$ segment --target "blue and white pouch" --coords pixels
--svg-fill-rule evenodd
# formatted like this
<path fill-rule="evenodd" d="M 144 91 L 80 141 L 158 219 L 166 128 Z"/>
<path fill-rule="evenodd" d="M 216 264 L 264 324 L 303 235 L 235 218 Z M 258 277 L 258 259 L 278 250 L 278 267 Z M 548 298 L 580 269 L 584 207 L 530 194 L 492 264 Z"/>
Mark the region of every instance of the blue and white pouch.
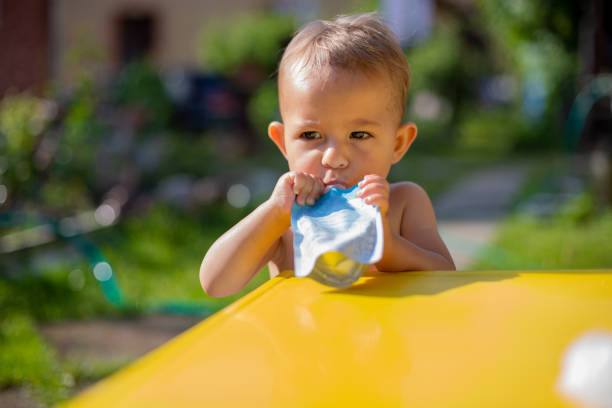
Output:
<path fill-rule="evenodd" d="M 349 189 L 332 188 L 320 197 L 315 204 L 302 206 L 294 202 L 291 214 L 291 223 L 294 234 L 294 260 L 295 276 L 300 277 L 308 276 L 321 283 L 338 288 L 345 288 L 355 282 L 370 265 L 379 261 L 382 257 L 383 245 L 383 234 L 382 217 L 377 206 L 366 204 L 358 195 L 360 188 L 356 185 Z"/>

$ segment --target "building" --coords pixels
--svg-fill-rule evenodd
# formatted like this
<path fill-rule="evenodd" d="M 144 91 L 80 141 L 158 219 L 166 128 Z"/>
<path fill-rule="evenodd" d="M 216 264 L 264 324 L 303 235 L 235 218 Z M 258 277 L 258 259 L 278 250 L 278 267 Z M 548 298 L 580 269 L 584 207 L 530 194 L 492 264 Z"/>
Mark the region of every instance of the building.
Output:
<path fill-rule="evenodd" d="M 0 0 L 0 98 L 8 91 L 18 92 L 29 89 L 36 93 L 42 92 L 51 74 L 51 65 L 49 0 Z"/>

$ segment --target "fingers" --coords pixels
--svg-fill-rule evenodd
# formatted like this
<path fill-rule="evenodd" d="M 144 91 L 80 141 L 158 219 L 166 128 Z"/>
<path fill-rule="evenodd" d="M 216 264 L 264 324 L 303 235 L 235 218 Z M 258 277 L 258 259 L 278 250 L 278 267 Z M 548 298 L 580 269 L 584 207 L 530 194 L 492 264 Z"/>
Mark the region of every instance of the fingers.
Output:
<path fill-rule="evenodd" d="M 275 190 L 276 195 L 281 198 L 284 204 L 282 208 L 290 208 L 294 201 L 301 205 L 313 205 L 325 191 L 325 186 L 320 178 L 307 173 L 291 171 L 283 175 L 279 181 Z M 385 178 L 375 175 L 367 175 L 359 184 L 360 192 L 359 196 L 364 199 L 365 203 L 378 206 L 382 214 L 386 214 L 389 206 L 390 186 Z"/>
<path fill-rule="evenodd" d="M 390 186 L 386 179 L 382 177 L 374 175 L 367 175 L 359 184 L 360 192 L 361 190 L 360 196 L 362 197 L 369 196 L 375 194 L 381 194 L 388 197 L 390 190 Z"/>
<path fill-rule="evenodd" d="M 323 192 L 324 190 L 324 185 L 320 179 L 312 175 L 305 173 L 294 173 L 293 184 L 293 192 L 295 195 L 295 201 L 300 205 L 313 205 Z"/>
<path fill-rule="evenodd" d="M 314 205 L 315 203 L 320 197 L 324 192 L 325 188 L 325 186 L 321 179 L 315 177 L 314 180 L 314 185 L 309 195 L 306 199 L 306 203 L 309 205 Z"/>
<path fill-rule="evenodd" d="M 279 179 L 269 199 L 273 203 L 280 209 L 284 212 L 290 213 L 293 203 L 295 199 L 295 195 L 293 192 L 293 187 L 295 175 L 293 172 L 289 172 L 282 175 Z"/>
<path fill-rule="evenodd" d="M 386 214 L 388 209 L 389 203 L 390 188 L 389 184 L 385 178 L 375 175 L 367 175 L 359 184 L 360 192 L 359 196 L 364 199 L 365 203 L 378 206 L 382 214 Z"/>

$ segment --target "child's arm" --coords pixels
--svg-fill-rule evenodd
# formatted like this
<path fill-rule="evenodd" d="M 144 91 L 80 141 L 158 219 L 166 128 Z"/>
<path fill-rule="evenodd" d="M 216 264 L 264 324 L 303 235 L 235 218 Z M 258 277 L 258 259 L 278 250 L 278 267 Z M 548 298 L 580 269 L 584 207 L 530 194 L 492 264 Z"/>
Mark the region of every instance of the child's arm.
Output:
<path fill-rule="evenodd" d="M 425 270 L 455 270 L 455 266 L 448 250 L 439 235 L 434 212 L 430 201 L 425 191 L 414 183 L 401 183 L 394 186 L 393 200 L 392 205 L 401 207 L 401 219 L 398 232 L 389 226 L 388 210 L 390 203 L 390 187 L 384 178 L 377 176 L 367 176 L 360 186 L 362 190 L 361 195 L 367 203 L 378 205 L 383 216 L 384 242 L 383 258 L 376 264 L 377 269 L 384 271 Z"/>
<path fill-rule="evenodd" d="M 290 218 L 291 208 L 295 199 L 301 206 L 305 203 L 312 204 L 322 194 L 324 187 L 321 181 L 313 176 L 303 173 L 290 172 L 281 176 L 270 198 L 259 206 L 250 214 L 224 234 L 213 244 L 204 257 L 200 269 L 200 281 L 203 288 L 208 295 L 216 297 L 228 296 L 242 289 L 266 263 L 273 258 L 279 247 L 280 238 L 290 225 Z"/>

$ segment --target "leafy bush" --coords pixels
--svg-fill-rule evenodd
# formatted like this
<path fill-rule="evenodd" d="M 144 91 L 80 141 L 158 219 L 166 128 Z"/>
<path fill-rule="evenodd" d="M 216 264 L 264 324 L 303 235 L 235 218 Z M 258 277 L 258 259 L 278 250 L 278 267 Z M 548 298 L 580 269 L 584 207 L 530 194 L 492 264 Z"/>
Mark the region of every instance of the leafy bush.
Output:
<path fill-rule="evenodd" d="M 507 154 L 515 150 L 521 140 L 528 139 L 532 135 L 528 126 L 521 115 L 507 109 L 499 109 L 495 110 L 485 109 L 474 109 L 459 123 L 457 146 L 458 150 L 480 154 L 495 154 L 500 155 Z"/>
<path fill-rule="evenodd" d="M 250 120 L 258 134 L 265 135 L 267 134 L 267 127 L 270 122 L 276 120 L 281 120 L 280 116 L 278 100 L 278 89 L 276 81 L 272 80 L 266 81 L 257 89 L 249 102 L 248 111 Z"/>
<path fill-rule="evenodd" d="M 429 92 L 449 101 L 452 112 L 450 119 L 414 117 L 409 118 L 423 127 L 422 136 L 426 143 L 421 143 L 422 149 L 437 152 L 439 145 L 456 146 L 460 149 L 501 154 L 529 149 L 559 149 L 560 143 L 559 134 L 563 132 L 563 121 L 559 120 L 572 96 L 576 67 L 577 25 L 575 16 L 580 14 L 575 2 L 556 2 L 549 0 L 538 2 L 508 2 L 501 0 L 475 2 L 473 11 L 467 13 L 457 8 L 442 7 L 431 36 L 424 43 L 406 52 L 412 71 L 411 99 L 422 92 Z M 501 100 L 492 100 L 488 94 L 488 82 L 496 78 L 506 78 L 508 85 Z"/>
<path fill-rule="evenodd" d="M 90 206 L 92 199 L 90 188 L 93 184 L 94 170 L 94 165 L 98 148 L 107 130 L 103 125 L 98 116 L 98 108 L 100 104 L 99 90 L 94 83 L 88 80 L 83 80 L 78 86 L 68 107 L 62 125 L 63 125 L 61 137 L 58 142 L 56 156 L 51 168 L 50 183 L 44 188 L 45 198 L 50 200 L 44 204 L 54 207 L 61 207 L 74 209 Z M 71 197 L 67 201 L 66 197 Z"/>
<path fill-rule="evenodd" d="M 62 129 L 50 129 L 57 126 L 58 113 L 60 109 L 56 102 L 31 97 L 27 94 L 7 96 L 0 103 L 0 182 L 7 186 L 9 202 L 18 207 L 31 206 L 45 206 L 49 209 L 87 207 L 91 202 L 91 194 L 88 188 L 93 174 L 93 165 L 98 144 L 104 129 L 97 115 L 98 100 L 97 91 L 91 82 L 85 81 L 79 85 L 60 125 Z M 7 165 L 4 171 L 3 161 Z"/>
<path fill-rule="evenodd" d="M 158 72 L 147 62 L 141 61 L 127 65 L 111 88 L 100 87 L 89 79 L 81 79 L 69 100 L 63 103 L 35 98 L 25 94 L 7 96 L 0 103 L 0 184 L 5 185 L 8 193 L 8 207 L 21 209 L 26 207 L 58 214 L 69 214 L 94 207 L 104 193 L 129 176 L 138 189 L 143 181 L 141 174 L 149 177 L 164 152 L 164 138 L 170 140 L 163 133 L 168 131 L 173 108 Z"/>
<path fill-rule="evenodd" d="M 423 90 L 431 90 L 449 97 L 453 96 L 453 88 L 458 84 L 454 81 L 460 73 L 459 67 L 461 62 L 461 49 L 460 38 L 455 25 L 450 24 L 446 25 L 436 25 L 430 38 L 424 43 L 416 47 L 406 50 L 407 58 L 410 65 L 411 77 L 410 93 L 414 95 Z"/>
<path fill-rule="evenodd" d="M 199 43 L 199 55 L 202 62 L 216 72 L 228 76 L 235 74 L 239 68 L 246 64 L 255 64 L 265 73 L 272 73 L 281 54 L 281 50 L 292 34 L 295 29 L 295 23 L 292 17 L 269 13 L 252 13 L 240 16 L 229 23 L 218 24 L 212 26 L 201 33 Z"/>
<path fill-rule="evenodd" d="M 166 91 L 162 80 L 157 70 L 147 60 L 140 60 L 131 63 L 122 69 L 118 78 L 112 89 L 112 94 L 114 102 L 120 107 L 126 107 L 144 116 L 140 119 L 142 122 L 142 130 L 157 130 L 167 127 L 172 114 L 172 106 L 170 98 Z"/>
<path fill-rule="evenodd" d="M 37 177 L 38 169 L 35 164 L 34 152 L 41 134 L 54 115 L 54 105 L 50 102 L 25 94 L 7 95 L 0 103 L 0 184 L 4 184 L 8 191 L 8 201 L 26 194 L 32 193 L 37 185 Z"/>

